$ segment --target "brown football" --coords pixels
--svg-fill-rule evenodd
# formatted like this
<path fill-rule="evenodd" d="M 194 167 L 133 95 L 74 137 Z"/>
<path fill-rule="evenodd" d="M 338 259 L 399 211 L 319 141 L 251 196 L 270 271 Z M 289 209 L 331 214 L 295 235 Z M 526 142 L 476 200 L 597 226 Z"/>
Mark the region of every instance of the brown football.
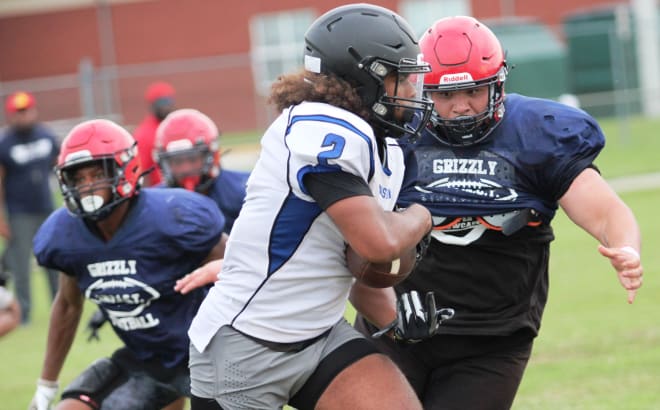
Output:
<path fill-rule="evenodd" d="M 395 285 L 404 280 L 411 272 L 415 265 L 416 251 L 415 247 L 407 250 L 402 253 L 399 258 L 393 261 L 384 263 L 373 263 L 368 261 L 348 246 L 346 250 L 346 260 L 348 269 L 358 281 L 370 287 L 381 288 L 390 287 Z"/>

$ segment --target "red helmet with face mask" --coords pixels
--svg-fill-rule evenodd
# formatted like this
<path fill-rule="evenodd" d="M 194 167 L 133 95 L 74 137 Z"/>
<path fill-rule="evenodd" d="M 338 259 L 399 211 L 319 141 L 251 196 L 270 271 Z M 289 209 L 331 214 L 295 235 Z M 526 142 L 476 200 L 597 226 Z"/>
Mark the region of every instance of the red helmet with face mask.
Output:
<path fill-rule="evenodd" d="M 128 131 L 112 121 L 101 119 L 97 119 L 84 122 L 74 127 L 62 142 L 55 172 L 60 185 L 65 205 L 74 215 L 94 220 L 106 218 L 117 205 L 137 194 L 141 185 L 141 170 L 135 141 Z M 76 171 L 85 166 L 99 165 L 103 168 L 104 177 L 90 185 L 79 186 L 75 180 Z M 110 189 L 111 197 L 109 201 L 96 194 L 98 190 Z"/>
<path fill-rule="evenodd" d="M 175 187 L 181 187 L 191 191 L 204 192 L 218 175 L 220 171 L 220 156 L 218 138 L 220 134 L 215 124 L 209 117 L 197 110 L 191 109 L 181 109 L 171 112 L 157 129 L 155 143 L 155 156 L 168 186 Z"/>
<path fill-rule="evenodd" d="M 431 26 L 420 39 L 420 47 L 425 60 L 432 66 L 432 72 L 424 76 L 424 89 L 425 93 L 438 92 L 449 92 L 487 86 L 489 94 L 487 107 L 483 112 L 470 116 L 461 116 L 452 119 L 440 117 L 437 112 L 433 113 L 430 124 L 434 126 L 438 139 L 443 143 L 454 146 L 466 146 L 478 143 L 486 139 L 498 123 L 502 120 L 504 113 L 504 85 L 508 71 L 502 46 L 493 32 L 487 27 L 474 18 L 465 16 L 442 18 Z"/>

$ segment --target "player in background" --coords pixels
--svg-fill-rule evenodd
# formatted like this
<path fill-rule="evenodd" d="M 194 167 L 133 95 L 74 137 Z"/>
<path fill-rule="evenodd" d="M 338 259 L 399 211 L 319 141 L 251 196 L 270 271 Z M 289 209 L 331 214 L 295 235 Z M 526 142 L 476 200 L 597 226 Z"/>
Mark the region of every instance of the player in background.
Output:
<path fill-rule="evenodd" d="M 432 73 L 424 77 L 425 91 L 434 102 L 435 112 L 419 141 L 406 143 L 406 177 L 398 202 L 403 207 L 420 202 L 432 211 L 434 226 L 429 251 L 413 273 L 396 288 L 398 294 L 415 290 L 422 293 L 434 290 L 437 302 L 455 308 L 455 317 L 439 328 L 435 337 L 403 347 L 388 338 L 379 338 L 376 343 L 401 367 L 427 409 L 510 409 L 532 350 L 548 295 L 548 267 L 550 243 L 554 238 L 551 222 L 559 205 L 571 220 L 600 242 L 599 253 L 609 259 L 631 304 L 642 281 L 640 230 L 632 212 L 603 180 L 593 162 L 606 142 L 599 126 L 586 112 L 552 101 L 505 93 L 504 85 L 508 72 L 501 44 L 489 28 L 471 17 L 451 17 L 436 21 L 419 40 L 423 55 L 432 67 Z M 368 336 L 395 318 L 393 310 L 370 311 L 371 324 L 358 314 L 355 326 Z"/>
<path fill-rule="evenodd" d="M 249 173 L 221 168 L 221 156 L 218 138 L 220 134 L 214 122 L 206 115 L 195 109 L 179 109 L 169 114 L 156 130 L 155 155 L 164 179 L 157 187 L 181 187 L 207 196 L 215 201 L 225 218 L 224 231 L 228 236 L 245 198 L 245 188 Z M 185 293 L 190 288 L 209 284 L 214 282 L 220 269 L 220 261 L 207 267 L 210 272 L 201 272 L 196 269 L 182 279 L 179 290 Z M 90 339 L 98 339 L 98 329 L 106 322 L 102 312 L 98 311 L 88 321 L 87 328 L 90 332 Z M 197 274 L 204 275 L 197 279 Z"/>
<path fill-rule="evenodd" d="M 431 113 L 431 105 L 416 87 L 418 76 L 428 71 L 428 65 L 417 62 L 419 48 L 411 27 L 392 10 L 365 4 L 352 4 L 332 9 L 314 22 L 305 34 L 304 70 L 282 76 L 273 85 L 270 100 L 282 114 L 268 128 L 261 141 L 261 154 L 248 181 L 246 201 L 230 235 L 219 281 L 210 290 L 190 328 L 191 345 L 190 358 L 193 409 L 275 409 L 288 403 L 299 409 L 323 408 L 328 409 L 421 409 L 420 404 L 397 367 L 343 319 L 348 294 L 354 280 L 346 265 L 344 252 L 347 244 L 370 261 L 389 261 L 416 244 L 431 230 L 431 217 L 427 209 L 416 204 L 401 212 L 393 212 L 403 175 L 403 155 L 395 140 L 384 136 L 415 132 L 402 127 L 411 108 Z"/>
<path fill-rule="evenodd" d="M 30 409 L 47 410 L 55 397 L 60 372 L 73 341 L 85 298 L 97 303 L 124 345 L 109 358 L 99 359 L 81 373 L 64 391 L 57 409 L 162 409 L 181 409 L 190 387 L 187 363 L 189 343 L 186 331 L 205 293 L 203 288 L 183 296 L 174 290 L 175 280 L 204 262 L 222 257 L 224 249 L 223 232 L 224 218 L 213 201 L 203 196 L 181 189 L 140 189 L 141 170 L 135 141 L 127 131 L 109 120 L 90 120 L 77 125 L 63 141 L 56 171 L 66 207 L 56 210 L 41 227 L 34 239 L 34 252 L 40 264 L 60 271 L 60 287 L 51 312 L 45 360 Z"/>
<path fill-rule="evenodd" d="M 152 170 L 144 176 L 144 186 L 148 187 L 159 184 L 162 179 L 161 171 L 154 159 L 153 153 L 156 135 L 156 131 L 159 125 L 166 117 L 170 113 L 176 108 L 175 99 L 175 88 L 170 84 L 163 81 L 158 81 L 149 85 L 144 94 L 144 99 L 148 106 L 148 112 L 133 132 L 133 135 L 138 144 L 139 149 L 140 161 L 143 170 Z"/>
<path fill-rule="evenodd" d="M 40 121 L 36 99 L 30 92 L 18 91 L 10 95 L 4 103 L 9 126 L 0 133 L 0 235 L 5 241 L 0 264 L 3 271 L 7 269 L 12 275 L 14 291 L 21 309 L 21 325 L 28 325 L 31 320 L 32 292 L 31 288 L 32 262 L 31 241 L 38 228 L 54 209 L 53 196 L 51 185 L 51 173 L 59 151 L 59 142 L 57 136 Z M 46 269 L 45 272 L 48 285 L 48 305 L 56 293 L 58 272 Z"/>
<path fill-rule="evenodd" d="M 195 109 L 179 109 L 171 113 L 159 126 L 156 132 L 155 154 L 166 185 L 170 187 L 180 187 L 203 194 L 214 200 L 225 217 L 225 232 L 229 234 L 242 206 L 245 196 L 246 183 L 250 173 L 221 168 L 221 154 L 219 150 L 219 139 L 220 133 L 215 123 L 206 115 Z"/>

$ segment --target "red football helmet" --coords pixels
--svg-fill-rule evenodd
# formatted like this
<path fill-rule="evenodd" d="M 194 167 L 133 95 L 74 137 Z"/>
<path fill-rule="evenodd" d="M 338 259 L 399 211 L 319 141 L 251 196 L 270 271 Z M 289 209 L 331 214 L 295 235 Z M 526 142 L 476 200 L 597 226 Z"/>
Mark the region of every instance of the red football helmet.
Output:
<path fill-rule="evenodd" d="M 73 128 L 63 141 L 55 170 L 66 206 L 75 215 L 94 220 L 99 220 L 109 215 L 112 210 L 120 203 L 137 194 L 141 185 L 141 170 L 135 140 L 125 129 L 111 121 L 103 119 L 96 119 L 83 122 Z M 91 186 L 78 187 L 74 180 L 75 170 L 93 164 L 101 164 L 105 174 L 104 180 Z M 100 188 L 110 188 L 113 197 L 105 203 L 99 195 L 87 195 Z"/>
<path fill-rule="evenodd" d="M 180 109 L 170 113 L 157 129 L 155 143 L 155 156 L 168 186 L 175 187 L 181 187 L 191 191 L 204 192 L 220 172 L 220 156 L 218 140 L 219 132 L 216 126 L 209 117 L 195 109 Z"/>
<path fill-rule="evenodd" d="M 437 136 L 441 142 L 454 146 L 463 146 L 472 145 L 484 140 L 504 116 L 504 84 L 508 71 L 502 46 L 497 38 L 491 30 L 474 18 L 465 16 L 442 18 L 430 27 L 420 39 L 420 47 L 425 60 L 431 64 L 432 72 L 424 75 L 424 91 L 428 93 L 433 92 L 443 92 L 468 89 L 489 85 L 489 103 L 485 111 L 473 116 L 462 116 L 454 119 L 442 118 L 435 112 L 430 122 L 435 127 Z"/>

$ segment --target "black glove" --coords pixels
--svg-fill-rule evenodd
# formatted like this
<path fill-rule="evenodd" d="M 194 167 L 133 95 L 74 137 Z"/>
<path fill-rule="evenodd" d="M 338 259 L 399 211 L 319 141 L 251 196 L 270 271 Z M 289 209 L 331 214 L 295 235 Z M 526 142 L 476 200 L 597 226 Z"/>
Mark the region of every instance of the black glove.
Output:
<path fill-rule="evenodd" d="M 89 320 L 87 324 L 86 329 L 89 333 L 87 340 L 89 343 L 93 340 L 100 340 L 98 333 L 99 329 L 104 325 L 107 320 L 100 309 L 97 309 Z"/>
<path fill-rule="evenodd" d="M 393 329 L 394 331 L 394 337 L 396 341 L 406 343 L 415 343 L 431 337 L 435 335 L 440 324 L 445 320 L 451 319 L 454 314 L 454 309 L 448 308 L 436 309 L 435 301 L 433 292 L 427 292 L 425 299 L 425 304 L 423 304 L 419 296 L 418 292 L 414 290 L 408 293 L 404 293 L 399 296 L 397 302 L 397 319 L 383 329 L 373 334 L 372 337 L 377 338 Z"/>

